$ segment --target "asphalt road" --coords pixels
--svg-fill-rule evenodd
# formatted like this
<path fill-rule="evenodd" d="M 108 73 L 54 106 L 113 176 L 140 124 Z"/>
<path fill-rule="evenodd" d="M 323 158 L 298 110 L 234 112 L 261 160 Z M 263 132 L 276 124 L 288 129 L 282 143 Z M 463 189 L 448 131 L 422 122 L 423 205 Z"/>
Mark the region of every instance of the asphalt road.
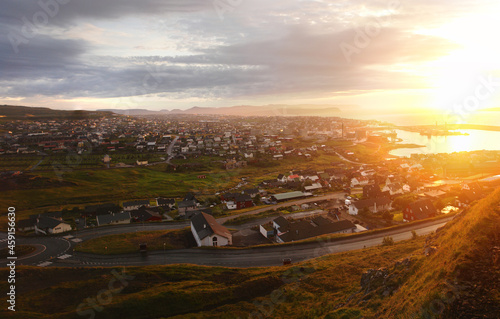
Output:
<path fill-rule="evenodd" d="M 390 230 L 377 234 L 344 239 L 330 242 L 313 242 L 293 246 L 281 245 L 248 249 L 202 249 L 198 248 L 178 250 L 153 251 L 142 257 L 139 253 L 107 256 L 82 253 L 73 254 L 70 249 L 75 245 L 72 241 L 55 237 L 29 238 L 20 238 L 17 244 L 33 244 L 38 243 L 47 247 L 39 255 L 18 259 L 18 264 L 66 267 L 124 266 L 139 266 L 161 264 L 171 264 L 184 263 L 215 266 L 238 267 L 255 267 L 280 265 L 283 258 L 291 258 L 293 262 L 298 262 L 329 254 L 380 245 L 384 236 L 391 236 L 396 241 L 404 240 L 411 238 L 411 230 L 415 230 L 421 236 L 432 232 L 443 225 L 453 217 L 437 221 L 432 221 L 413 227 L 395 230 Z M 137 226 L 127 228 L 131 230 L 141 227 Z M 84 236 L 94 236 L 90 231 Z"/>

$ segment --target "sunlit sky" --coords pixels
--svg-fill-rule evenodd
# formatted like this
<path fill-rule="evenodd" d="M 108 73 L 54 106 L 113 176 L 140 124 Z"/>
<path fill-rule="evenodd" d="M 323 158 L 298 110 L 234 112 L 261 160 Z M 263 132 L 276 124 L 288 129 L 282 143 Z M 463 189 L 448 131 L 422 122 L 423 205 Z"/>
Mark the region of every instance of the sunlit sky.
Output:
<path fill-rule="evenodd" d="M 370 112 L 403 112 L 428 109 L 443 112 L 470 113 L 480 109 L 500 106 L 500 45 L 496 33 L 500 28 L 500 1 L 426 0 L 382 1 L 242 0 L 56 0 L 41 0 L 52 4 L 44 10 L 37 1 L 17 0 L 3 0 L 0 16 L 1 37 L 0 56 L 0 103 L 50 107 L 64 109 L 147 108 L 153 110 L 213 106 L 287 104 L 357 105 Z"/>

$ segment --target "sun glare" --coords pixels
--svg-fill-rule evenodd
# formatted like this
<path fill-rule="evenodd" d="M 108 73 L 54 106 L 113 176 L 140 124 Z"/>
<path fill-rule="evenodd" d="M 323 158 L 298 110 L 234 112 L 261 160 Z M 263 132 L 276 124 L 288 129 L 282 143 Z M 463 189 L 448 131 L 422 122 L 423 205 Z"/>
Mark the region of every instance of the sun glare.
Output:
<path fill-rule="evenodd" d="M 434 91 L 431 106 L 437 110 L 448 111 L 454 108 L 470 95 L 475 93 L 477 86 L 481 84 L 481 80 L 496 75 L 500 69 L 500 61 L 498 57 L 500 53 L 500 42 L 496 41 L 492 34 L 496 30 L 500 29 L 500 21 L 494 13 L 499 10 L 490 10 L 481 14 L 472 14 L 468 17 L 459 19 L 435 29 L 419 30 L 417 33 L 441 37 L 456 44 L 458 48 L 439 59 L 429 63 L 429 82 Z M 486 98 L 481 100 L 478 109 L 496 106 L 492 94 Z"/>

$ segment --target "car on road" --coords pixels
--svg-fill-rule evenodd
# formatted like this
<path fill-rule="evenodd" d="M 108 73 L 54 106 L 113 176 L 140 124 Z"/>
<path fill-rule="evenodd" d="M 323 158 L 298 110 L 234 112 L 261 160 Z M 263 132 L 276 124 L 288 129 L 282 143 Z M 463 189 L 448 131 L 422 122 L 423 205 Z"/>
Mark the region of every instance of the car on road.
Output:
<path fill-rule="evenodd" d="M 147 244 L 145 243 L 141 243 L 139 246 L 139 250 L 141 254 L 142 255 L 146 255 L 147 253 Z"/>
<path fill-rule="evenodd" d="M 292 263 L 291 258 L 284 258 L 283 261 L 283 265 L 288 265 Z"/>

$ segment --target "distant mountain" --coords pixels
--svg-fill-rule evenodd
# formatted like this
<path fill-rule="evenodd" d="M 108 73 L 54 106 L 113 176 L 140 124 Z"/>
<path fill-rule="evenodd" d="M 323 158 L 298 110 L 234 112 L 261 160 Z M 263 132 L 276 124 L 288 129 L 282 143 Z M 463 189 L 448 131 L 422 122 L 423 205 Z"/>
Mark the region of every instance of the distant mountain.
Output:
<path fill-rule="evenodd" d="M 145 109 L 99 109 L 95 111 L 102 112 L 112 112 L 117 114 L 134 116 L 139 115 L 152 115 L 162 113 L 162 111 L 153 111 Z"/>
<path fill-rule="evenodd" d="M 268 116 L 334 116 L 341 112 L 341 108 L 351 108 L 357 106 L 343 105 L 311 105 L 307 104 L 297 105 L 275 104 L 269 104 L 271 105 L 258 106 L 244 105 L 225 107 L 203 107 L 195 106 L 186 110 L 174 109 L 170 111 L 169 110 L 153 111 L 145 109 L 109 109 L 97 110 L 100 111 L 109 111 L 120 114 L 133 116 L 136 115 L 148 115 L 187 114 L 202 114 L 246 116 L 255 116 L 259 115 Z"/>
<path fill-rule="evenodd" d="M 41 107 L 13 106 L 15 105 L 0 105 L 0 118 L 11 119 L 27 119 L 58 118 L 78 119 L 85 118 L 106 117 L 113 116 L 113 112 L 99 111 L 90 111 L 76 110 L 72 111 L 64 110 L 54 110 L 49 108 Z"/>

